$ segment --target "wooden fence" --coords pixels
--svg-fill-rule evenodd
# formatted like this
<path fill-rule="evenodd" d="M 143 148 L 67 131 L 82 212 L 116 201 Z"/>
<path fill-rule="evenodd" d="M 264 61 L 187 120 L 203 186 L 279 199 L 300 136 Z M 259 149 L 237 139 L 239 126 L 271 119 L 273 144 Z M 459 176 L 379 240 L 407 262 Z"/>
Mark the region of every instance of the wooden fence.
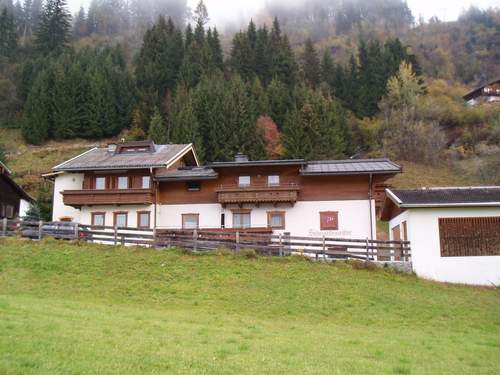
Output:
<path fill-rule="evenodd" d="M 116 245 L 136 245 L 158 248 L 180 247 L 196 251 L 213 250 L 223 248 L 232 250 L 236 252 L 245 249 L 254 249 L 258 254 L 273 256 L 285 256 L 293 254 L 299 254 L 319 260 L 338 259 L 357 259 L 371 261 L 396 261 L 407 262 L 411 261 L 411 254 L 410 243 L 406 241 L 392 241 L 322 237 L 292 236 L 287 233 L 279 234 L 256 232 L 252 229 L 246 230 L 219 230 L 212 229 L 200 230 L 157 229 L 122 228 L 107 226 L 100 226 L 80 225 L 75 223 L 59 222 L 12 221 L 3 219 L 1 223 L 0 236 L 18 235 L 34 239 L 41 239 L 48 236 L 60 239 L 77 240 Z"/>

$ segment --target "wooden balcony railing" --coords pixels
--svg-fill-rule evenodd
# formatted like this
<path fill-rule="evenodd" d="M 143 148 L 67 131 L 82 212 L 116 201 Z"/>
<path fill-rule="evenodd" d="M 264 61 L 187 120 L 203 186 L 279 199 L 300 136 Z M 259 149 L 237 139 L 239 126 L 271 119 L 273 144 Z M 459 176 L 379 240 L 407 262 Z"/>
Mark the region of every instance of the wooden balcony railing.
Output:
<path fill-rule="evenodd" d="M 217 189 L 218 199 L 219 203 L 224 204 L 237 203 L 235 204 L 250 203 L 278 203 L 282 202 L 295 203 L 298 197 L 298 193 L 300 189 L 299 185 L 295 183 L 290 183 L 284 184 L 282 183 L 278 185 L 250 185 L 246 186 L 236 185 L 222 185 Z"/>
<path fill-rule="evenodd" d="M 152 189 L 118 189 L 96 190 L 86 189 L 88 190 L 66 190 L 62 192 L 64 204 L 70 206 L 78 208 L 85 205 L 90 205 L 139 204 L 151 204 L 154 202 Z"/>

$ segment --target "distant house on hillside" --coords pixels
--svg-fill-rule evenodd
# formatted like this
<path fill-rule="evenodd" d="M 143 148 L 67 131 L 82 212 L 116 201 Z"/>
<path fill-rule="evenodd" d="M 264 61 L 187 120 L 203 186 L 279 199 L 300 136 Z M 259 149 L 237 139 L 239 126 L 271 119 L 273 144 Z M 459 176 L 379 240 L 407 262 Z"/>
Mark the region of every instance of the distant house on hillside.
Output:
<path fill-rule="evenodd" d="M 464 95 L 463 98 L 469 105 L 474 105 L 483 103 L 488 102 L 493 102 L 500 101 L 500 79 L 491 82 L 487 84 L 477 88 Z"/>
<path fill-rule="evenodd" d="M 51 173 L 44 176 L 54 180 L 53 220 L 69 220 L 88 225 L 167 229 L 207 229 L 276 232 L 288 232 L 295 235 L 336 236 L 356 238 L 376 238 L 376 209 L 382 202 L 386 180 L 401 172 L 401 167 L 387 159 L 305 161 L 300 159 L 290 160 L 265 160 L 253 161 L 240 154 L 232 161 L 200 166 L 192 144 L 157 145 L 151 142 L 124 142 L 90 150 L 54 167 Z"/>
<path fill-rule="evenodd" d="M 442 188 L 429 188 L 409 190 L 386 190 L 387 195 L 381 216 L 383 221 L 389 221 L 390 240 L 406 240 L 411 242 L 412 256 L 412 267 L 418 276 L 439 281 L 480 285 L 500 285 L 500 185 L 490 187 Z"/>
<path fill-rule="evenodd" d="M 24 216 L 33 200 L 11 177 L 11 171 L 0 161 L 0 219 L 4 218 L 11 219 L 16 218 L 20 216 Z"/>

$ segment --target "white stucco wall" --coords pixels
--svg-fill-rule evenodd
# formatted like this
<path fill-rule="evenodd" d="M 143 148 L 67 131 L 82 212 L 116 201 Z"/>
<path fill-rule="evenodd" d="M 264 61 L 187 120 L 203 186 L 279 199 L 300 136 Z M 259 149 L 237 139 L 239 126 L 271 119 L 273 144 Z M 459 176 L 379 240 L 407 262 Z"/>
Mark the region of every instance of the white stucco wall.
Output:
<path fill-rule="evenodd" d="M 405 220 L 407 221 L 408 239 L 411 243 L 412 263 L 413 269 L 418 276 L 425 278 L 443 282 L 460 283 L 476 285 L 500 285 L 500 256 L 452 257 L 440 257 L 440 242 L 438 222 L 438 218 L 455 217 L 477 217 L 500 216 L 500 207 L 476 207 L 474 208 L 430 208 L 410 209 L 390 221 L 389 232 L 392 240 L 392 228 Z"/>
<path fill-rule="evenodd" d="M 251 209 L 251 227 L 267 227 L 267 211 L 285 211 L 285 229 L 280 231 L 289 232 L 293 235 L 302 236 L 322 236 L 356 238 L 370 238 L 370 223 L 369 200 L 346 200 L 344 201 L 334 201 L 298 202 L 293 206 L 282 204 L 275 207 L 271 205 L 261 205 L 257 207 L 253 205 L 245 205 L 241 208 Z M 182 214 L 194 213 L 199 215 L 199 224 L 201 228 L 220 228 L 221 213 L 225 213 L 225 226 L 230 229 L 233 225 L 231 209 L 240 207 L 228 207 L 224 208 L 219 204 L 183 204 L 181 205 L 159 205 L 158 210 L 158 226 L 164 228 L 180 228 L 182 224 Z M 320 215 L 321 211 L 339 211 L 339 231 L 320 231 Z M 374 202 L 372 202 L 373 237 L 376 238 L 375 211 Z"/>
<path fill-rule="evenodd" d="M 54 183 L 53 212 L 53 221 L 59 221 L 63 217 L 71 217 L 74 222 L 80 222 L 80 210 L 64 205 L 61 192 L 65 190 L 82 190 L 84 175 L 83 173 L 64 173 L 56 176 Z"/>
<path fill-rule="evenodd" d="M 80 224 L 91 225 L 92 221 L 92 212 L 105 212 L 105 226 L 114 226 L 114 212 L 128 212 L 127 226 L 131 228 L 136 228 L 138 223 L 137 222 L 137 211 L 150 211 L 150 227 L 153 228 L 154 222 L 154 205 L 131 205 L 111 206 L 107 205 L 99 206 L 83 206 L 81 209 Z"/>
<path fill-rule="evenodd" d="M 27 212 L 28 212 L 30 205 L 31 204 L 27 201 L 23 199 L 20 200 L 19 213 L 19 217 L 21 218 L 25 217 Z"/>

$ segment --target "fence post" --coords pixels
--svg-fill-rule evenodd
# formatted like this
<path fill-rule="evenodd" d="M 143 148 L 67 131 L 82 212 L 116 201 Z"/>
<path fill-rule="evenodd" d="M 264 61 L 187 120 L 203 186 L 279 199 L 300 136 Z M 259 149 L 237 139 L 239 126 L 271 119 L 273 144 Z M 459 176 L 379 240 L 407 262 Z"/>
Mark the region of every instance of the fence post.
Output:
<path fill-rule="evenodd" d="M 7 235 L 7 218 L 3 218 L 2 223 L 2 235 L 5 236 Z"/>
<path fill-rule="evenodd" d="M 114 245 L 116 246 L 118 243 L 118 238 L 117 240 L 118 232 L 117 234 L 118 229 L 116 223 L 114 226 Z"/>
<path fill-rule="evenodd" d="M 283 255 L 283 248 L 282 237 L 282 233 L 280 233 L 279 236 L 279 256 L 282 257 Z"/>
<path fill-rule="evenodd" d="M 157 238 L 156 227 L 154 227 L 153 230 L 153 248 L 157 248 Z"/>
<path fill-rule="evenodd" d="M 323 256 L 323 260 L 326 261 L 326 242 L 325 237 L 323 234 L 322 241 Z"/>
<path fill-rule="evenodd" d="M 38 239 L 41 240 L 43 235 L 43 221 L 40 220 L 38 224 Z"/>
<path fill-rule="evenodd" d="M 78 240 L 79 238 L 79 225 L 78 223 L 74 223 L 74 232 L 75 240 Z"/>
<path fill-rule="evenodd" d="M 198 234 L 197 229 L 194 229 L 193 232 L 193 250 L 196 251 L 197 251 Z"/>
<path fill-rule="evenodd" d="M 235 248 L 236 252 L 239 252 L 240 248 L 239 244 L 240 242 L 240 238 L 239 231 L 237 231 L 235 237 L 236 242 L 236 246 Z"/>
<path fill-rule="evenodd" d="M 369 255 L 369 242 L 367 237 L 366 240 L 366 261 L 369 261 L 370 260 Z"/>

